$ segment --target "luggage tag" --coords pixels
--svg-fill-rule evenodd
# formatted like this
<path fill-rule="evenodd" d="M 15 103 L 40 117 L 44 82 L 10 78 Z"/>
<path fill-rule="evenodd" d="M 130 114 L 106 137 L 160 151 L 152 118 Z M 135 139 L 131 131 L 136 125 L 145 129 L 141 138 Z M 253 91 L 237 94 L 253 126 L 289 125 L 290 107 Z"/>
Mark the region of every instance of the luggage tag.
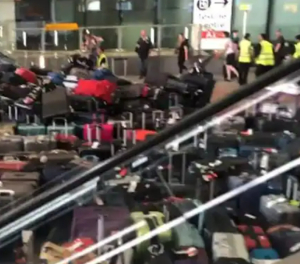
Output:
<path fill-rule="evenodd" d="M 186 152 L 182 152 L 178 151 L 179 152 L 168 152 L 169 163 L 168 176 L 168 183 L 170 184 L 174 183 L 173 178 L 173 158 L 176 156 L 180 155 L 182 159 L 181 160 L 181 181 L 180 183 L 184 185 L 185 184 L 186 172 Z"/>

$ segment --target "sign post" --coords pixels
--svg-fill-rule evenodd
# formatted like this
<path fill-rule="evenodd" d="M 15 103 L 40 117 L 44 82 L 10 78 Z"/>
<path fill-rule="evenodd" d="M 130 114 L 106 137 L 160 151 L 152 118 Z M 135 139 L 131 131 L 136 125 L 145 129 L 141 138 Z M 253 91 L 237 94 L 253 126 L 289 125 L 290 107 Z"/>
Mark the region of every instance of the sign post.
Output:
<path fill-rule="evenodd" d="M 248 17 L 248 13 L 251 9 L 251 5 L 249 4 L 242 4 L 238 7 L 241 9 L 239 10 L 243 12 L 243 31 L 242 29 L 243 37 L 247 32 L 247 25 Z"/>

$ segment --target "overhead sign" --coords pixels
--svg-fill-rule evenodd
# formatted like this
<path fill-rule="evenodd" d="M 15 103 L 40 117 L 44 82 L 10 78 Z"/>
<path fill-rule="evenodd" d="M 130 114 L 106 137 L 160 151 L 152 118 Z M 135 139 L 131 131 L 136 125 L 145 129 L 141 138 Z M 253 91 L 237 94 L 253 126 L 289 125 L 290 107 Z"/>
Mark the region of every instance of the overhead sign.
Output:
<path fill-rule="evenodd" d="M 50 31 L 74 31 L 79 29 L 78 24 L 76 23 L 52 23 L 50 24 L 46 24 L 45 26 L 45 30 Z"/>
<path fill-rule="evenodd" d="M 223 32 L 230 32 L 231 30 L 232 8 L 233 0 L 194 0 L 193 17 L 193 24 L 197 24 L 202 26 L 202 33 L 196 32 L 192 32 L 192 34 L 197 34 L 200 39 L 202 36 L 200 47 L 201 45 L 201 49 L 208 50 L 223 49 L 225 44 L 227 40 L 224 36 Z M 199 43 L 194 42 L 198 39 L 194 37 L 192 43 L 192 45 L 197 51 Z M 206 33 L 207 31 L 214 32 L 214 34 Z"/>

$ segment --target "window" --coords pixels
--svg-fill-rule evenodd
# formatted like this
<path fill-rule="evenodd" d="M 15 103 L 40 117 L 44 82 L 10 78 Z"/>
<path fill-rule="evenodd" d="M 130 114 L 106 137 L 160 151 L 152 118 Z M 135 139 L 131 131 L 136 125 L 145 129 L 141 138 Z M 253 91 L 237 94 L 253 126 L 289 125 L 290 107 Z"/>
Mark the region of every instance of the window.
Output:
<path fill-rule="evenodd" d="M 88 0 L 87 6 L 87 10 L 90 11 L 101 11 L 101 1 L 99 0 L 90 0 L 89 2 Z"/>

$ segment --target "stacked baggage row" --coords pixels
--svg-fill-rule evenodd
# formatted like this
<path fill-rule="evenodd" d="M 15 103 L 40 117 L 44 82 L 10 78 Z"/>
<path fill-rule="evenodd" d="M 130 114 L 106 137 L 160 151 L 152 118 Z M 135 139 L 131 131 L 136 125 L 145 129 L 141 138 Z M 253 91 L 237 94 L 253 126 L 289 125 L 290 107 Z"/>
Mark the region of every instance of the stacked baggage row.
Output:
<path fill-rule="evenodd" d="M 39 261 L 53 264 L 69 257 L 66 263 L 96 263 L 98 257 L 133 239 L 142 237 L 154 229 L 179 217 L 185 213 L 210 200 L 260 177 L 269 171 L 298 157 L 300 145 L 297 113 L 277 102 L 260 105 L 251 115 L 247 113 L 230 119 L 201 136 L 182 144 L 180 150 L 170 150 L 155 148 L 149 151 L 146 156 L 139 156 L 128 164 L 121 164 L 112 171 L 99 179 L 96 192 L 75 202 L 75 207 L 62 208 L 58 215 L 50 219 L 40 227 L 32 228 L 35 244 L 31 245 L 28 240 L 23 239 L 23 244 L 13 246 L 17 254 L 13 257 L 19 262 L 33 262 L 38 254 Z M 175 227 L 124 251 L 107 262 L 130 263 L 155 263 L 163 261 L 169 263 L 225 264 L 230 263 L 274 263 L 299 251 L 300 234 L 298 185 L 299 171 L 295 169 L 273 180 L 262 183 L 225 203 L 204 212 Z M 153 104 L 144 111 L 139 107 L 132 107 L 138 111 L 119 110 L 115 107 L 101 107 L 100 113 L 106 121 L 101 121 L 101 125 L 114 122 L 113 144 L 104 137 L 106 130 L 101 127 L 100 137 L 90 140 L 68 128 L 75 115 L 65 116 L 66 125 L 49 115 L 50 121 L 44 123 L 43 130 L 46 138 L 54 138 L 56 147 L 68 152 L 72 158 L 59 167 L 60 171 L 71 163 L 80 164 L 76 172 L 66 174 L 68 178 L 93 164 L 90 160 L 101 160 L 112 155 L 112 149 L 117 153 L 117 141 L 122 140 L 121 149 L 130 147 L 135 142 L 134 138 L 143 140 L 149 135 L 143 124 L 155 125 L 155 129 L 148 127 L 152 131 L 158 131 L 156 124 L 156 116 L 183 116 L 188 106 L 184 104 L 185 93 L 179 93 L 189 87 L 173 77 L 164 75 L 166 84 L 160 91 L 166 92 L 171 99 L 180 102 L 183 107 L 179 107 L 177 102 L 163 109 L 158 107 L 153 110 Z M 141 219 L 145 221 L 144 225 L 139 227 L 133 232 L 88 253 L 82 254 L 80 258 L 71 259 L 76 254 L 133 224 L 140 223 Z M 60 159 L 54 159 L 55 154 L 43 149 L 36 156 L 44 171 L 47 167 L 54 171 Z M 196 74 L 191 76 L 205 81 L 209 80 L 208 74 Z M 25 141 L 30 133 L 26 132 L 22 136 L 22 150 L 25 150 Z M 203 86 L 193 96 L 203 95 L 207 86 Z M 55 172 L 49 172 L 49 178 L 53 180 Z M 89 160 L 73 159 L 75 155 Z M 135 102 L 143 102 L 145 98 L 137 98 Z M 88 151 L 84 154 L 80 151 L 81 146 Z M 171 122 L 165 120 L 161 129 Z M 98 125 L 93 128 L 96 136 Z M 110 153 L 103 158 L 103 152 Z M 144 131 L 138 136 L 140 128 Z M 98 150 L 101 146 L 107 150 Z M 158 87 L 153 82 L 151 87 Z M 84 134 L 89 135 L 88 128 Z M 74 148 L 77 143 L 80 147 Z"/>
<path fill-rule="evenodd" d="M 0 86 L 2 118 L 0 129 L 0 148 L 1 192 L 11 190 L 11 197 L 3 199 L 1 203 L 3 213 L 5 208 L 10 209 L 6 205 L 13 201 L 25 196 L 29 199 L 34 190 L 36 194 L 47 188 L 39 188 L 45 184 L 50 188 L 49 182 L 59 184 L 62 180 L 66 180 L 73 174 L 67 172 L 79 167 L 86 169 L 91 167 L 95 163 L 109 158 L 156 134 L 160 130 L 178 121 L 186 114 L 184 104 L 188 104 L 189 98 L 196 97 L 194 106 L 189 104 L 188 113 L 209 102 L 214 83 L 213 77 L 209 76 L 210 86 L 206 85 L 204 75 L 206 71 L 196 72 L 194 68 L 185 78 L 191 78 L 195 83 L 174 78 L 173 80 L 183 86 L 183 88 L 167 85 L 169 75 L 163 73 L 164 81 L 149 84 L 144 83 L 136 84 L 108 73 L 102 75 L 101 80 L 94 78 L 96 74 L 87 68 L 88 62 L 84 63 L 85 59 L 74 55 L 69 62 L 63 69 L 64 73 L 56 73 L 33 66 L 31 69 L 17 68 L 13 65 L 1 65 L 1 73 Z M 200 91 L 207 89 L 205 100 Z M 66 175 L 62 178 L 58 179 L 60 175 Z"/>

